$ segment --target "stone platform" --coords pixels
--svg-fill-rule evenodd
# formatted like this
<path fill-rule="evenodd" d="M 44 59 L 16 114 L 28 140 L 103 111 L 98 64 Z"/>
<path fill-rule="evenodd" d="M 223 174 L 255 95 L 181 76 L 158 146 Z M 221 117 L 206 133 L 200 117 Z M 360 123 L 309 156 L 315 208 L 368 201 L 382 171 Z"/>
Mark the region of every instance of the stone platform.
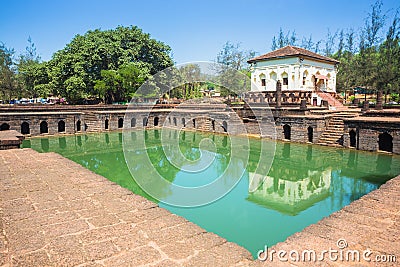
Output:
<path fill-rule="evenodd" d="M 4 150 L 11 149 L 20 148 L 20 146 L 25 138 L 22 134 L 14 130 L 6 130 L 4 131 L 0 131 L 0 150 Z"/>
<path fill-rule="evenodd" d="M 324 261 L 281 261 L 275 252 L 272 263 L 269 259 L 265 261 L 252 260 L 251 254 L 243 248 L 201 228 L 190 222 L 123 188 L 71 161 L 55 153 L 38 153 L 30 149 L 0 150 L 0 266 L 144 266 L 357 266 L 398 266 L 400 252 L 400 176 L 391 180 L 381 187 L 317 223 L 290 237 L 285 241 L 269 249 L 270 254 L 272 250 L 289 252 L 295 250 L 301 254 L 304 250 L 313 250 L 320 256 L 321 251 L 331 249 L 341 251 L 356 250 L 361 253 L 366 250 L 372 251 L 368 256 L 371 261 L 357 261 L 329 260 L 326 253 Z M 376 262 L 376 255 L 394 256 L 392 262 L 380 263 Z M 339 250 L 338 241 L 343 241 L 346 246 Z"/>
<path fill-rule="evenodd" d="M 251 254 L 243 248 L 201 228 L 192 223 L 161 208 L 154 203 L 123 188 L 69 160 L 55 153 L 40 154 L 30 149 L 0 151 L 0 266 L 137 266 L 141 265 L 158 266 L 198 266 L 247 265 L 252 262 Z"/>

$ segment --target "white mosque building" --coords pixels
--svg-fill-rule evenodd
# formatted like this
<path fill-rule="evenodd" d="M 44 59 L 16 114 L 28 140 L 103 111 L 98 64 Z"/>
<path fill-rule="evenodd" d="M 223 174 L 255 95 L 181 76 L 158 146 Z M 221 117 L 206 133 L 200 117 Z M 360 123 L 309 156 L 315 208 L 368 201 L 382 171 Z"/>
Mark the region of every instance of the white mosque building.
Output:
<path fill-rule="evenodd" d="M 251 89 L 252 92 L 271 92 L 276 91 L 276 87 L 277 81 L 281 81 L 282 91 L 312 92 L 313 99 L 317 99 L 320 103 L 322 94 L 327 94 L 334 95 L 336 92 L 336 78 L 338 61 L 334 59 L 320 55 L 305 49 L 293 46 L 287 46 L 271 52 L 251 59 L 247 61 L 251 66 L 251 78 L 252 82 Z"/>

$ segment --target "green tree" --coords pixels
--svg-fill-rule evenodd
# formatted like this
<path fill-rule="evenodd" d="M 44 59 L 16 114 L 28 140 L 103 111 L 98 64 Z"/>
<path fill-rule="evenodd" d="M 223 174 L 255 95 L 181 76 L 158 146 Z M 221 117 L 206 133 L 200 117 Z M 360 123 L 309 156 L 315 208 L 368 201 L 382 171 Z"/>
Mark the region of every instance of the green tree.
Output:
<path fill-rule="evenodd" d="M 340 92 L 345 92 L 348 90 L 353 88 L 358 85 L 358 78 L 360 74 L 357 70 L 357 66 L 358 62 L 355 52 L 355 34 L 354 30 L 350 28 L 346 33 L 342 29 L 339 33 L 339 39 L 338 48 L 336 53 L 331 56 L 341 62 L 338 66 L 337 85 L 337 90 Z"/>
<path fill-rule="evenodd" d="M 171 48 L 165 44 L 151 38 L 149 34 L 145 34 L 138 28 L 133 26 L 129 27 L 124 27 L 120 26 L 115 29 L 103 31 L 99 30 L 89 31 L 85 34 L 75 36 L 71 42 L 63 49 L 55 53 L 52 59 L 48 64 L 51 87 L 56 94 L 64 96 L 95 96 L 103 93 L 107 95 L 105 99 L 120 99 L 125 97 L 125 92 L 121 92 L 117 90 L 132 90 L 124 87 L 130 84 L 124 84 L 120 81 L 120 89 L 110 88 L 101 88 L 110 82 L 111 72 L 107 74 L 104 71 L 119 71 L 122 66 L 126 67 L 133 63 L 137 64 L 142 63 L 146 63 L 146 73 L 154 74 L 172 65 L 173 62 L 170 56 Z M 78 89 L 83 91 L 78 94 L 69 94 L 73 91 L 67 89 L 67 80 L 71 85 L 71 77 L 75 77 L 72 81 L 77 82 L 79 77 L 78 84 L 83 86 Z M 136 72 L 141 68 L 145 65 L 132 65 L 129 68 Z M 142 76 L 137 74 L 138 80 Z M 98 82 L 104 79 L 104 83 Z M 115 77 L 120 76 L 118 72 Z M 130 79 L 126 76 L 126 81 Z"/>
<path fill-rule="evenodd" d="M 13 61 L 14 50 L 10 48 L 7 48 L 4 44 L 0 42 L 0 90 L 1 96 L 10 101 L 15 97 L 20 97 L 20 87 L 16 75 L 16 69 L 15 64 Z"/>
<path fill-rule="evenodd" d="M 360 75 L 359 76 L 360 80 L 360 84 L 364 84 L 368 89 L 372 89 L 377 86 L 381 87 L 380 82 L 378 86 L 377 82 L 379 78 L 379 68 L 381 67 L 379 63 L 379 59 L 378 46 L 381 40 L 380 34 L 382 30 L 385 23 L 385 16 L 382 12 L 382 2 L 377 0 L 372 6 L 371 12 L 370 12 L 365 20 L 365 24 L 360 36 L 359 49 L 359 53 L 357 56 L 357 71 Z M 382 88 L 377 88 L 381 92 Z"/>
<path fill-rule="evenodd" d="M 245 68 L 247 68 L 247 63 L 246 63 L 248 59 L 255 56 L 255 52 L 251 50 L 242 50 L 239 43 L 235 44 L 232 43 L 228 41 L 224 45 L 222 49 L 217 56 L 217 63 L 218 63 L 231 69 L 237 70 L 241 70 Z"/>
<path fill-rule="evenodd" d="M 65 89 L 64 93 L 68 100 L 72 102 L 76 102 L 83 98 L 86 98 L 87 96 L 85 92 L 86 85 L 82 77 L 76 76 L 70 76 L 65 82 Z"/>
<path fill-rule="evenodd" d="M 119 70 L 101 70 L 101 79 L 97 80 L 95 84 L 94 88 L 99 97 L 103 99 L 105 103 L 110 104 L 114 102 L 120 102 L 127 101 L 132 98 L 139 87 L 149 78 L 150 74 L 150 67 L 148 63 L 140 62 L 134 62 L 124 65 L 120 66 Z"/>
<path fill-rule="evenodd" d="M 399 17 L 397 12 L 393 19 L 392 23 L 387 32 L 385 41 L 379 46 L 378 52 L 377 63 L 378 66 L 377 71 L 377 76 L 375 82 L 377 90 L 385 91 L 385 101 L 387 98 L 386 96 L 392 92 L 397 93 L 399 92 L 400 82 L 400 40 Z"/>
<path fill-rule="evenodd" d="M 313 50 L 314 46 L 314 44 L 312 39 L 312 35 L 311 34 L 308 38 L 304 37 L 302 39 L 301 45 L 299 45 L 305 49 L 309 50 Z"/>
<path fill-rule="evenodd" d="M 298 39 L 295 31 L 290 32 L 289 30 L 285 35 L 281 27 L 278 34 L 278 38 L 274 36 L 272 40 L 272 47 L 271 45 L 272 50 L 276 50 L 276 49 L 284 47 L 288 45 L 290 45 L 295 46 L 296 44 Z"/>
<path fill-rule="evenodd" d="M 224 85 L 220 90 L 222 96 L 236 95 L 240 93 L 249 89 L 250 85 L 246 83 L 245 75 L 240 75 L 241 72 L 247 73 L 249 70 L 249 66 L 246 62 L 251 58 L 255 56 L 255 52 L 251 50 L 243 50 L 240 48 L 240 44 L 234 44 L 230 42 L 226 42 L 222 49 L 219 53 L 217 57 L 217 72 L 219 76 L 219 80 L 218 81 L 220 85 Z"/>
<path fill-rule="evenodd" d="M 173 66 L 158 74 L 157 79 L 157 85 L 156 85 L 163 94 L 162 97 L 166 98 L 170 98 L 185 99 L 185 85 L 184 76 L 181 70 L 185 66 L 176 67 L 178 66 Z M 198 65 L 195 66 L 199 67 Z"/>
<path fill-rule="evenodd" d="M 122 99 L 121 94 L 122 88 L 121 83 L 122 85 L 122 80 L 119 74 L 116 70 L 102 70 L 101 73 L 101 79 L 96 81 L 95 85 L 95 89 L 96 89 L 100 97 L 104 99 L 105 103 L 110 104 L 118 101 Z"/>
<path fill-rule="evenodd" d="M 150 72 L 151 66 L 149 63 L 141 62 L 134 62 L 126 64 L 120 67 L 118 71 L 122 81 L 122 86 L 124 89 L 124 97 L 126 101 L 128 98 L 132 98 L 137 90 L 150 76 Z"/>
<path fill-rule="evenodd" d="M 324 55 L 330 57 L 334 53 L 335 45 L 335 41 L 338 33 L 332 34 L 329 29 L 328 30 L 325 42 Z"/>
<path fill-rule="evenodd" d="M 202 95 L 200 91 L 200 86 L 201 70 L 199 65 L 195 64 L 187 64 L 180 68 L 179 67 L 180 75 L 185 83 L 181 87 L 183 91 L 182 94 L 185 99 L 191 99 L 201 97 Z"/>
<path fill-rule="evenodd" d="M 26 48 L 25 53 L 20 55 L 19 57 L 17 66 L 18 70 L 18 78 L 20 82 L 23 89 L 23 95 L 27 97 L 35 97 L 35 98 L 40 96 L 45 97 L 50 93 L 49 79 L 47 71 L 47 67 L 45 62 L 41 63 L 40 60 L 40 56 L 37 55 L 35 45 L 29 36 L 28 41 L 28 45 Z"/>
<path fill-rule="evenodd" d="M 337 50 L 336 55 L 336 57 L 340 59 L 342 56 L 345 49 L 345 42 L 344 44 L 345 40 L 345 35 L 344 30 L 341 30 L 338 34 L 339 41 Z"/>

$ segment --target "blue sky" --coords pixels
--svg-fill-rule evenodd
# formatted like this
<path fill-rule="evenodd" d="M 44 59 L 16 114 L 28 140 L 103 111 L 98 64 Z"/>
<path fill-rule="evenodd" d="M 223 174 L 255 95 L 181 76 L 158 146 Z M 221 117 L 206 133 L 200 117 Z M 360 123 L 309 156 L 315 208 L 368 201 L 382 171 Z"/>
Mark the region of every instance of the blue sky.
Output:
<path fill-rule="evenodd" d="M 338 0 L 334 1 L 302 0 L 255 0 L 251 1 L 239 0 L 215 0 L 211 1 L 169 0 L 162 1 L 154 0 L 115 0 L 111 1 L 95 0 L 41 1 L 3 0 L 1 4 L 0 27 L 0 41 L 15 49 L 17 54 L 24 51 L 30 36 L 43 60 L 49 60 L 54 52 L 63 48 L 77 34 L 84 34 L 87 30 L 99 28 L 104 29 L 114 28 L 119 25 L 125 26 L 136 25 L 154 38 L 172 46 L 174 62 L 179 63 L 214 60 L 226 41 L 239 42 L 244 50 L 250 49 L 262 54 L 270 51 L 272 37 L 278 33 L 281 26 L 284 31 L 295 30 L 299 37 L 312 35 L 314 40 L 323 39 L 326 35 L 328 27 L 332 33 L 338 29 L 359 28 L 363 26 L 363 21 L 375 0 Z M 397 0 L 383 0 L 383 10 L 392 10 L 387 14 L 392 17 L 395 9 L 400 7 Z"/>

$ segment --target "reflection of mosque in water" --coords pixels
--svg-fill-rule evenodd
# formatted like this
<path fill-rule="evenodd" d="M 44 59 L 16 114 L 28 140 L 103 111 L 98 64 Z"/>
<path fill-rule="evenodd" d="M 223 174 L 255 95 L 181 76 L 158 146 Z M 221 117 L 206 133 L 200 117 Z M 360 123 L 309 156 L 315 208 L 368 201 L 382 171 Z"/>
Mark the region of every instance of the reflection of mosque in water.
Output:
<path fill-rule="evenodd" d="M 329 190 L 331 183 L 331 170 L 326 170 L 321 172 L 317 171 L 309 171 L 308 176 L 294 180 L 287 180 L 269 176 L 264 176 L 253 173 L 249 174 L 252 179 L 249 191 L 248 200 L 267 207 L 292 215 L 294 215 L 301 211 L 326 198 L 329 194 Z M 254 190 L 257 185 L 258 187 Z"/>
<path fill-rule="evenodd" d="M 319 154 L 318 151 L 313 151 L 312 146 L 309 146 L 306 154 L 304 154 L 304 146 L 300 147 L 292 146 L 288 143 L 277 143 L 275 156 L 271 168 L 267 170 L 261 167 L 249 173 L 249 194 L 247 200 L 269 208 L 274 209 L 286 214 L 295 215 L 301 211 L 326 198 L 329 196 L 331 181 L 331 167 L 325 163 L 322 157 L 321 160 L 313 162 L 315 164 L 306 164 L 307 161 L 316 160 L 312 157 L 322 155 L 313 155 L 313 153 Z"/>
<path fill-rule="evenodd" d="M 352 194 L 348 197 L 354 200 L 362 196 L 371 187 L 377 188 L 380 184 L 397 175 L 400 170 L 400 163 L 391 156 L 374 153 L 369 153 L 350 150 L 337 150 L 330 148 L 303 145 L 290 143 L 277 143 L 275 156 L 270 170 L 262 167 L 249 168 L 249 189 L 248 200 L 263 206 L 274 209 L 286 214 L 295 215 L 330 196 L 335 188 L 342 190 L 345 186 L 347 191 Z M 345 202 L 344 196 L 339 196 L 336 202 Z M 361 182 L 361 180 L 369 182 Z"/>

